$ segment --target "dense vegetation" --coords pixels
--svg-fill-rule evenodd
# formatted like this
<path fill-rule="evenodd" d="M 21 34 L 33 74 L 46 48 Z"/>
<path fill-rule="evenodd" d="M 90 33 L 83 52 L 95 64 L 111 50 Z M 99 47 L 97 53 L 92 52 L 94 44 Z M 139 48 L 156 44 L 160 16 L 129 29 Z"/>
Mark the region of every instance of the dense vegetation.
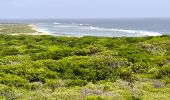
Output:
<path fill-rule="evenodd" d="M 38 36 L 29 36 L 21 35 L 17 36 L 3 35 L 1 33 L 0 38 L 0 99 L 46 100 L 117 100 L 169 100 L 170 98 L 170 36 L 148 37 L 136 37 L 131 38 L 125 37 L 120 38 L 90 37 L 75 38 L 71 37 Z"/>

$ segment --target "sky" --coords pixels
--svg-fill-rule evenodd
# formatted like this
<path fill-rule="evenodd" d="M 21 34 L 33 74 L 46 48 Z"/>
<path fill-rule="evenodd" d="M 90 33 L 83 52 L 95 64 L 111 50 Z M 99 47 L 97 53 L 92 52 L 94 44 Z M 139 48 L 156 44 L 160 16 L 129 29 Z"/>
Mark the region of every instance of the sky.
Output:
<path fill-rule="evenodd" d="M 23 18 L 27 19 L 32 18 L 133 18 L 154 17 L 170 17 L 170 0 L 0 0 L 0 19 L 19 18 Z"/>

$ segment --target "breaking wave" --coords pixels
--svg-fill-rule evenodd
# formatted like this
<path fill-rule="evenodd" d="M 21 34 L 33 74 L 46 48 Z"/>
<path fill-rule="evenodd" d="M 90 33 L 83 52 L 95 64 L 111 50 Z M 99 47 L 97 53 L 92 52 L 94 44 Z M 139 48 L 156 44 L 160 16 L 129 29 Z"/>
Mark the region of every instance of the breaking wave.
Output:
<path fill-rule="evenodd" d="M 112 29 L 114 28 L 110 29 L 106 28 L 102 28 L 90 26 L 91 31 L 92 30 L 105 31 L 109 31 L 118 32 L 122 32 L 134 34 L 138 34 L 146 36 L 157 36 L 162 35 L 162 34 L 158 32 L 154 32 L 141 30 L 133 30 L 119 29 Z"/>
<path fill-rule="evenodd" d="M 82 35 L 81 36 L 99 36 L 114 37 L 128 36 L 127 37 L 135 36 L 133 37 L 138 36 L 158 36 L 162 35 L 161 33 L 157 32 L 148 31 L 144 30 L 126 29 L 112 28 L 110 28 L 98 27 L 87 24 L 68 23 L 58 23 L 56 22 L 50 25 L 48 24 L 47 26 L 44 22 L 45 25 L 44 26 L 39 28 L 40 30 L 44 32 L 45 31 L 50 31 L 52 33 L 59 33 L 69 35 L 67 34 L 73 35 L 73 33 L 76 37 L 76 35 L 78 36 Z"/>
<path fill-rule="evenodd" d="M 55 22 L 52 24 L 58 25 L 62 23 L 60 23 Z"/>

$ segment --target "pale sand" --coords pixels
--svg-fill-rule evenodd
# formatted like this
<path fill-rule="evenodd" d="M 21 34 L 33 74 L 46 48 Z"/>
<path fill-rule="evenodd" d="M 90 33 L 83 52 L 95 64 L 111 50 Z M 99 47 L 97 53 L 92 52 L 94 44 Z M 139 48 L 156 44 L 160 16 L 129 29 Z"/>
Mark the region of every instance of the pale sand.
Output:
<path fill-rule="evenodd" d="M 53 35 L 51 33 L 47 32 L 43 32 L 38 29 L 35 25 L 31 24 L 27 26 L 31 27 L 31 29 L 37 31 L 34 33 L 24 33 L 27 35 Z"/>

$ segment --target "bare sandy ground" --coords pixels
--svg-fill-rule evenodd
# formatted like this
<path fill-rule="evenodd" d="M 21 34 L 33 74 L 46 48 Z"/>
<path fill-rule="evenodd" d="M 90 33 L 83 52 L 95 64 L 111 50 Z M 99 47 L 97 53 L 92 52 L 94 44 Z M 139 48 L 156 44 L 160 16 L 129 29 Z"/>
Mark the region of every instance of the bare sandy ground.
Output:
<path fill-rule="evenodd" d="M 31 27 L 31 29 L 36 31 L 37 32 L 29 33 L 19 33 L 7 34 L 10 35 L 53 35 L 50 33 L 46 32 L 42 32 L 37 28 L 33 25 L 31 24 L 27 26 Z"/>
<path fill-rule="evenodd" d="M 52 35 L 49 33 L 44 33 L 36 32 L 34 33 L 20 33 L 8 34 L 9 35 Z"/>
<path fill-rule="evenodd" d="M 37 32 L 33 33 L 26 33 L 29 35 L 51 35 L 51 33 L 46 32 L 42 32 L 35 26 L 31 24 L 29 25 L 27 25 L 33 29 L 31 30 L 35 30 Z"/>

